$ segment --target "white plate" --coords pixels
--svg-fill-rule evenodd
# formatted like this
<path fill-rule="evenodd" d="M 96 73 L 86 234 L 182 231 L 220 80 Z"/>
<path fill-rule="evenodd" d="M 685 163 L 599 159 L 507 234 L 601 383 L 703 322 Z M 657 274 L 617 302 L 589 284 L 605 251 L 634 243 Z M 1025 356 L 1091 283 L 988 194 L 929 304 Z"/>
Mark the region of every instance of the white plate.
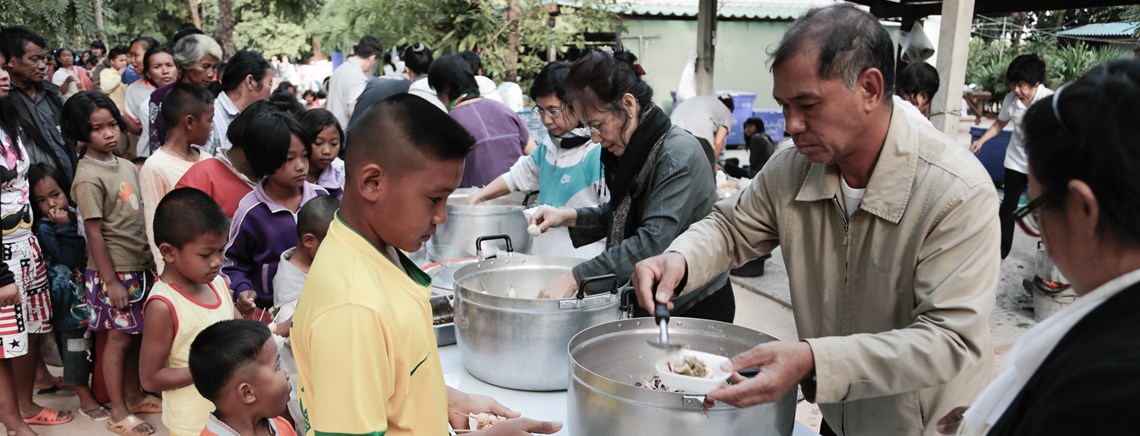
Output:
<path fill-rule="evenodd" d="M 721 369 L 721 365 L 730 360 L 726 357 L 693 350 L 683 349 L 676 353 L 671 353 L 667 356 L 658 360 L 655 365 L 656 372 L 665 386 L 674 391 L 681 391 L 692 394 L 703 395 L 713 391 L 725 384 L 731 373 Z M 668 368 L 667 363 L 681 360 L 686 356 L 692 356 L 704 361 L 708 369 L 709 376 L 704 378 L 683 375 L 672 372 Z"/>

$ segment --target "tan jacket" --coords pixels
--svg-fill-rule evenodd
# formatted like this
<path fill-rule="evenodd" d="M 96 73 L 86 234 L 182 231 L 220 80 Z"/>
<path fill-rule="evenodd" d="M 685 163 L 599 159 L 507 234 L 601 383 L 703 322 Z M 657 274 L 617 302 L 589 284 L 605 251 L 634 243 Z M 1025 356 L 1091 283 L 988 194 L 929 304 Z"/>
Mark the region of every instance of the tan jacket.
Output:
<path fill-rule="evenodd" d="M 812 164 L 791 146 L 778 150 L 751 185 L 738 196 L 716 204 L 712 213 L 676 239 L 668 249 L 686 257 L 690 284 L 699 284 L 730 268 L 781 247 L 789 278 L 797 332 L 813 349 L 817 382 L 816 398 L 830 427 L 842 435 L 893 435 L 936 434 L 936 421 L 956 406 L 969 404 L 991 379 L 993 354 L 988 323 L 999 273 L 998 199 L 990 178 L 975 157 L 896 101 L 888 134 L 859 209 L 847 223 L 837 166 Z"/>

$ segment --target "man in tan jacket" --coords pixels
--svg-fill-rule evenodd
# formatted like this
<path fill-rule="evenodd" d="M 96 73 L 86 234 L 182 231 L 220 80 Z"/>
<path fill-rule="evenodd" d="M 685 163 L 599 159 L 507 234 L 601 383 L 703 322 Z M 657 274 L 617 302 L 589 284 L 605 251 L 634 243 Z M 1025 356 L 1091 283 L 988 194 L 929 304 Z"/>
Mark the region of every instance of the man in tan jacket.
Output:
<path fill-rule="evenodd" d="M 824 416 L 823 435 L 901 435 L 936 434 L 936 421 L 957 405 L 968 404 L 990 381 L 993 357 L 988 325 L 999 271 L 998 199 L 987 173 L 969 151 L 933 128 L 919 113 L 892 97 L 894 57 L 889 35 L 873 16 L 846 4 L 811 11 L 791 26 L 773 56 L 774 96 L 783 108 L 793 147 L 782 147 L 741 195 L 718 203 L 711 214 L 677 238 L 664 254 L 638 263 L 634 276 L 640 306 L 652 311 L 654 300 L 663 302 L 697 287 L 717 274 L 781 247 L 789 276 L 794 316 L 802 342 L 779 341 L 760 345 L 733 358 L 733 370 L 759 365 L 760 375 L 708 394 L 708 398 L 742 407 L 776 400 L 800 383 L 808 400 L 819 403 Z"/>

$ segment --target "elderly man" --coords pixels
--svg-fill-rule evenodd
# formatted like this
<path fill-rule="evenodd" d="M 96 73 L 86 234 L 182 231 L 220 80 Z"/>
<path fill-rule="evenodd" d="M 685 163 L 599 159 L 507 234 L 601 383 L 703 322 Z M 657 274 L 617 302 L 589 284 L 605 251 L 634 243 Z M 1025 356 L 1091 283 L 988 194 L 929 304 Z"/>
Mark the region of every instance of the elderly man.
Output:
<path fill-rule="evenodd" d="M 823 435 L 891 435 L 936 434 L 936 421 L 959 404 L 967 404 L 989 381 L 993 363 L 988 323 L 999 271 L 997 198 L 986 172 L 969 151 L 938 132 L 921 115 L 892 98 L 893 52 L 889 35 L 872 15 L 845 4 L 811 11 L 791 26 L 772 58 L 775 100 L 782 106 L 794 147 L 781 148 L 742 194 L 717 204 L 711 214 L 677 238 L 664 254 L 638 263 L 634 277 L 640 306 L 651 309 L 655 301 L 666 302 L 678 291 L 688 292 L 723 271 L 781 247 L 789 276 L 795 320 L 802 342 L 768 342 L 732 358 L 733 370 L 759 365 L 761 375 L 710 393 L 708 399 L 742 406 L 774 401 L 800 383 L 808 400 L 819 403 L 824 417 Z"/>

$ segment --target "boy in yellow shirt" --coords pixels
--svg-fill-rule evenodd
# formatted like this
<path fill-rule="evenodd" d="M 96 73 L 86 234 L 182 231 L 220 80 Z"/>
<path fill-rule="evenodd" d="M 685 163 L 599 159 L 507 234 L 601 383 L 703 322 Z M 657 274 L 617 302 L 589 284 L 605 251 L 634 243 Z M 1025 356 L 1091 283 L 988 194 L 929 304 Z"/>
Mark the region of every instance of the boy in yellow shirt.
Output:
<path fill-rule="evenodd" d="M 562 424 L 526 419 L 485 396 L 465 394 L 445 386 L 428 303 L 430 278 L 399 251 L 416 251 L 446 219 L 446 199 L 459 185 L 466 155 L 475 141 L 459 124 L 420 97 L 405 94 L 392 97 L 369 109 L 347 135 L 346 182 L 341 208 L 331 225 L 312 266 L 293 319 L 291 335 L 297 370 L 299 395 L 308 435 L 333 434 L 378 435 L 447 435 L 449 422 L 456 429 L 468 429 L 468 414 L 487 413 L 513 418 L 482 431 L 470 433 L 481 435 L 543 433 L 556 433 Z"/>

